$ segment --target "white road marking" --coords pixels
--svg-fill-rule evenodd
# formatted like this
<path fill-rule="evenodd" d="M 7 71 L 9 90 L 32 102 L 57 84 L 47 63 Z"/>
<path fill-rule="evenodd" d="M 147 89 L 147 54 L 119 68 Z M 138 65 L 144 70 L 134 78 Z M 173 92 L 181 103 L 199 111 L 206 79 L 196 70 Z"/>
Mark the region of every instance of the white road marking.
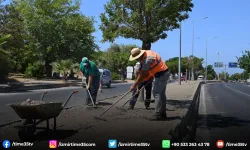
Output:
<path fill-rule="evenodd" d="M 235 89 L 230 87 L 226 85 L 223 85 L 226 87 L 232 90 L 242 94 L 245 95 L 249 96 L 250 98 L 250 95 Z"/>

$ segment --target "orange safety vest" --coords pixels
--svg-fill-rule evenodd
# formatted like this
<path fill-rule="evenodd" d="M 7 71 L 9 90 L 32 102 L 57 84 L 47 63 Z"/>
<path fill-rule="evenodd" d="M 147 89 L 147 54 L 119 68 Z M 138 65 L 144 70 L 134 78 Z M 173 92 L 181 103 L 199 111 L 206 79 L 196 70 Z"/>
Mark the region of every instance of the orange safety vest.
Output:
<path fill-rule="evenodd" d="M 145 79 L 141 82 L 147 81 L 151 78 L 154 77 L 149 74 L 146 78 L 143 78 Z M 137 74 L 139 78 L 141 70 L 138 70 Z"/>
<path fill-rule="evenodd" d="M 151 50 L 146 50 L 144 54 L 143 55 L 142 62 L 146 59 L 151 59 L 155 60 L 153 64 L 151 65 L 149 71 L 148 69 L 149 75 L 150 76 L 146 78 L 149 79 L 150 79 L 150 77 L 154 76 L 156 73 L 167 70 L 168 68 L 166 64 L 164 63 L 159 55 Z"/>

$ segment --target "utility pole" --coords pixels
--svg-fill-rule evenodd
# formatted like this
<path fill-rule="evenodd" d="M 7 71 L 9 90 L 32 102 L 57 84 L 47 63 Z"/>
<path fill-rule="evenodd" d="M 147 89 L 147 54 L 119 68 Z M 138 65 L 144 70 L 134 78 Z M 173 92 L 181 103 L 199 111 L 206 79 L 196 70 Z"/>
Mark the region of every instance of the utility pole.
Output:
<path fill-rule="evenodd" d="M 208 39 L 206 41 L 206 64 L 205 77 L 205 83 L 207 83 L 207 51 Z"/>
<path fill-rule="evenodd" d="M 225 67 L 225 71 L 224 75 L 225 81 L 227 79 L 226 70 L 226 64 Z"/>
<path fill-rule="evenodd" d="M 180 43 L 179 56 L 179 62 L 178 73 L 179 81 L 179 85 L 181 85 L 181 42 L 182 34 L 181 25 L 181 21 L 180 23 Z"/>
<path fill-rule="evenodd" d="M 194 53 L 193 55 L 194 51 L 194 21 L 192 22 L 193 24 L 193 31 L 192 44 L 192 59 L 191 57 L 192 63 L 192 71 L 191 69 L 192 79 L 191 79 L 193 82 L 194 78 L 194 59 L 193 61 L 194 57 Z"/>
<path fill-rule="evenodd" d="M 188 72 L 186 68 L 186 75 L 185 80 L 187 84 L 187 76 L 188 76 L 187 72 Z"/>
<path fill-rule="evenodd" d="M 217 52 L 218 56 L 218 66 L 220 69 L 219 61 L 220 63 L 220 56 L 221 52 Z M 218 71 L 218 80 L 220 80 L 220 73 Z"/>

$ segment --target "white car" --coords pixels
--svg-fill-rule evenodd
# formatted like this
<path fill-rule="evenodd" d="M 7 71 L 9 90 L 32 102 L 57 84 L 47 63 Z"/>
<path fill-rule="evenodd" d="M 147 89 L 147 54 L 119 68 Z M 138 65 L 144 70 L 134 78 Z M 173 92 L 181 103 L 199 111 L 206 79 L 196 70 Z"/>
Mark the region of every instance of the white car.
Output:
<path fill-rule="evenodd" d="M 250 84 L 250 78 L 248 79 L 247 80 L 247 84 Z"/>
<path fill-rule="evenodd" d="M 204 80 L 204 76 L 203 75 L 199 75 L 197 79 L 198 80 Z"/>
<path fill-rule="evenodd" d="M 101 74 L 101 78 L 100 76 L 102 87 L 104 85 L 108 87 L 109 89 L 111 86 L 111 84 L 112 78 L 110 70 L 106 69 L 99 69 L 99 70 Z"/>

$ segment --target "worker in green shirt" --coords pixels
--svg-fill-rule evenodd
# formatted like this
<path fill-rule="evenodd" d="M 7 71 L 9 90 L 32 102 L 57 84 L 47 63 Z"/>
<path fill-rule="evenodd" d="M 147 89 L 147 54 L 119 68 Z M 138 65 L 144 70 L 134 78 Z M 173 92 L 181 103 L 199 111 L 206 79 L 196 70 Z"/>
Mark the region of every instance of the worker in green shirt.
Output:
<path fill-rule="evenodd" d="M 86 78 L 86 90 L 90 90 L 89 91 L 94 102 L 95 105 L 96 103 L 97 95 L 100 84 L 100 73 L 96 65 L 93 61 L 90 61 L 87 57 L 83 57 L 82 60 L 82 62 L 80 64 L 80 72 L 82 77 L 85 76 Z M 90 96 L 87 91 L 87 95 L 86 104 L 90 106 L 92 105 L 92 103 L 90 97 Z"/>

